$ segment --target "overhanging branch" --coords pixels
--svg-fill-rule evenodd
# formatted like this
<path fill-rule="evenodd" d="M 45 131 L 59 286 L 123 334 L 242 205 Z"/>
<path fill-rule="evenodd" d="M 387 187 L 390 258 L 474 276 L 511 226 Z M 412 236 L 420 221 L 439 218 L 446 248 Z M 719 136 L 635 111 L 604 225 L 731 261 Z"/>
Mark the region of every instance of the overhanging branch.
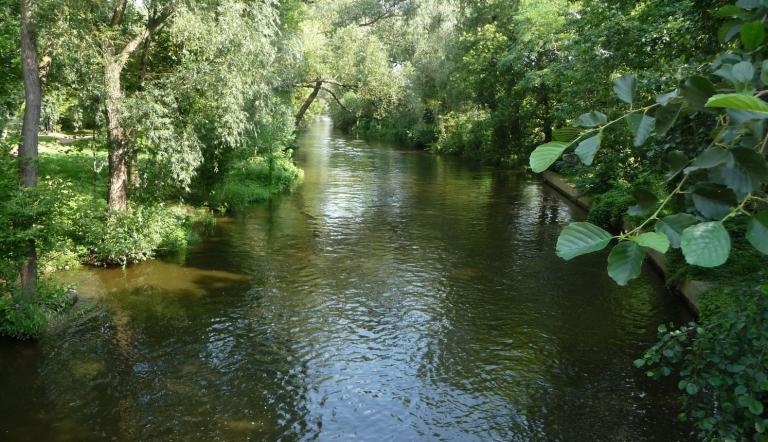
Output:
<path fill-rule="evenodd" d="M 339 106 L 346 111 L 351 114 L 353 113 L 349 110 L 349 109 L 344 106 L 340 100 L 333 91 L 327 88 L 323 87 L 321 87 L 321 89 L 331 95 Z"/>

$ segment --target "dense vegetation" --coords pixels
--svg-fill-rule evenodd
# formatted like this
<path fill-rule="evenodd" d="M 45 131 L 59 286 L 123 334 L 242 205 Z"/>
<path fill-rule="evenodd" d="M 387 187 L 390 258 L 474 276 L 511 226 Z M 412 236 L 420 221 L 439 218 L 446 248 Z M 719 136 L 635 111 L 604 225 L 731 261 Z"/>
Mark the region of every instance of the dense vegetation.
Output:
<path fill-rule="evenodd" d="M 35 288 L 38 268 L 42 275 L 82 263 L 101 266 L 126 265 L 184 248 L 199 228 L 212 220 L 209 210 L 241 209 L 247 204 L 290 189 L 302 176 L 291 160 L 294 126 L 290 66 L 295 55 L 297 2 L 86 1 L 5 1 L 0 2 L 3 80 L 0 151 L 0 294 L 0 330 L 5 334 L 23 337 L 40 333 L 46 318 L 63 304 L 47 300 L 65 292 L 46 281 Z M 28 46 L 19 45 L 19 27 L 28 31 L 21 36 Z M 38 138 L 35 123 L 47 134 Z"/>
<path fill-rule="evenodd" d="M 638 276 L 648 248 L 667 255 L 674 278 L 707 279 L 719 287 L 702 297 L 700 322 L 680 328 L 662 326 L 660 342 L 635 363 L 654 377 L 677 375 L 685 403 L 681 419 L 693 419 L 704 440 L 764 440 L 766 432 L 766 279 L 768 244 L 766 136 L 768 75 L 767 2 L 760 0 L 542 0 L 317 0 L 313 1 L 157 0 L 132 1 L 0 0 L 0 79 L 0 191 L 0 333 L 24 337 L 40 333 L 47 316 L 65 308 L 71 300 L 62 289 L 36 276 L 76 265 L 126 265 L 186 247 L 199 223 L 211 222 L 210 210 L 237 210 L 291 188 L 302 176 L 291 160 L 294 132 L 317 114 L 330 113 L 337 128 L 360 136 L 382 138 L 494 165 L 558 170 L 595 201 L 587 222 L 568 225 L 558 241 L 557 254 L 566 259 L 601 250 L 617 239 L 608 259 L 608 274 L 622 286 Z M 49 136 L 38 137 L 37 124 Z"/>

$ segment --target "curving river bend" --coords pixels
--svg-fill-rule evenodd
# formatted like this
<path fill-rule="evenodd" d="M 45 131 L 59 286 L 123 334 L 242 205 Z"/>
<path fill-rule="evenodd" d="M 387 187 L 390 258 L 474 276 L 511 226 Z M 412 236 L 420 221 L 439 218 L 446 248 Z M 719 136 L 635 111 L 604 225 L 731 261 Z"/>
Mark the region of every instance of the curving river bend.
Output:
<path fill-rule="evenodd" d="M 651 382 L 631 364 L 654 339 L 657 323 L 685 320 L 684 309 L 649 272 L 625 289 L 614 286 L 604 271 L 605 256 L 586 257 L 567 263 L 554 256 L 554 245 L 561 226 L 581 216 L 578 210 L 537 180 L 522 173 L 470 167 L 452 159 L 344 138 L 333 132 L 330 121 L 319 119 L 302 138 L 297 157 L 307 176 L 296 192 L 221 222 L 208 237 L 177 259 L 150 262 L 124 269 L 84 270 L 67 275 L 97 307 L 80 319 L 59 326 L 39 344 L 0 342 L 0 440 L 373 440 L 543 440 L 618 441 L 687 440 L 688 429 L 675 421 L 677 404 L 674 386 Z"/>

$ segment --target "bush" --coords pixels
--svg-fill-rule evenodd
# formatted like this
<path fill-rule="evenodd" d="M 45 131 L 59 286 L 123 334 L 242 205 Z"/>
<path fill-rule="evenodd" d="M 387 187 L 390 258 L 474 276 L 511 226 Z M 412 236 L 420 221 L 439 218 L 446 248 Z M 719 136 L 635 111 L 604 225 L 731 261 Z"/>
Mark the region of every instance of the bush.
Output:
<path fill-rule="evenodd" d="M 44 330 L 52 318 L 61 313 L 74 304 L 76 298 L 72 289 L 52 282 L 45 279 L 40 279 L 36 296 L 31 300 L 18 295 L 18 287 L 14 285 L 3 285 L 0 279 L 0 335 L 21 339 L 33 338 L 39 336 Z"/>
<path fill-rule="evenodd" d="M 492 156 L 493 124 L 490 113 L 486 108 L 474 107 L 462 112 L 451 112 L 442 116 L 439 121 L 437 142 L 433 145 L 433 151 L 438 153 L 457 154 L 476 160 L 489 160 Z"/>
<path fill-rule="evenodd" d="M 675 372 L 679 377 L 678 386 L 683 396 L 683 412 L 678 416 L 682 420 L 693 419 L 702 440 L 765 440 L 768 418 L 765 405 L 768 400 L 768 352 L 768 285 L 758 289 L 752 288 L 723 288 L 702 297 L 703 305 L 700 323 L 669 331 L 666 326 L 659 326 L 660 341 L 635 363 L 639 367 L 649 367 L 648 375 L 655 378 L 666 377 Z"/>
<path fill-rule="evenodd" d="M 594 198 L 592 208 L 589 213 L 587 221 L 611 231 L 617 232 L 622 229 L 625 216 L 629 207 L 634 204 L 634 199 L 629 189 L 623 186 L 619 186 Z"/>
<path fill-rule="evenodd" d="M 634 194 L 637 189 L 647 189 L 657 196 L 664 194 L 664 181 L 651 173 L 636 178 L 631 185 L 620 183 L 613 185 L 610 189 L 600 194 L 593 194 L 593 205 L 588 216 L 588 221 L 613 232 L 618 232 L 625 228 L 626 221 L 637 221 L 628 214 L 629 208 L 637 204 Z"/>
<path fill-rule="evenodd" d="M 118 212 L 111 211 L 103 212 L 87 220 L 82 229 L 82 243 L 86 251 L 85 261 L 90 264 L 102 266 L 117 265 L 125 265 L 150 259 L 159 253 L 166 253 L 183 249 L 188 244 L 192 218 L 183 208 L 157 205 L 155 206 L 134 206 Z"/>
<path fill-rule="evenodd" d="M 215 186 L 214 190 L 208 195 L 208 202 L 210 206 L 222 211 L 229 210 L 242 210 L 252 203 L 267 200 L 270 196 L 291 190 L 303 177 L 303 171 L 294 165 L 288 153 L 284 154 L 276 154 L 269 157 L 256 157 L 233 165 L 221 183 Z"/>

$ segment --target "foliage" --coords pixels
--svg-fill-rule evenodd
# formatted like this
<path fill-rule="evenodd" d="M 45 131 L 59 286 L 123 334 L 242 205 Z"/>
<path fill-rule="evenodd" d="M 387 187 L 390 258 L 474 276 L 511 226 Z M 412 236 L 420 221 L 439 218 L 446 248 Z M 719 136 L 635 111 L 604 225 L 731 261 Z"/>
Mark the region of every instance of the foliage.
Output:
<path fill-rule="evenodd" d="M 242 210 L 253 203 L 269 199 L 271 195 L 289 190 L 301 180 L 303 172 L 294 165 L 287 155 L 276 155 L 267 158 L 261 157 L 256 157 L 233 166 L 225 179 L 212 190 L 208 197 L 208 205 L 222 211 L 229 210 Z"/>
<path fill-rule="evenodd" d="M 605 133 L 622 125 L 629 130 L 631 142 L 635 148 L 643 146 L 653 137 L 663 137 L 674 127 L 682 115 L 709 112 L 717 126 L 707 147 L 700 148 L 690 159 L 683 151 L 667 150 L 665 171 L 672 190 L 660 200 L 652 189 L 640 189 L 635 195 L 637 204 L 629 209 L 631 215 L 647 217 L 631 231 L 615 236 L 619 241 L 617 253 L 651 232 L 665 235 L 674 248 L 680 248 L 688 264 L 707 268 L 718 267 L 727 261 L 731 248 L 731 240 L 725 222 L 735 217 L 746 216 L 750 218 L 746 238 L 762 254 L 768 250 L 762 246 L 768 242 L 768 224 L 763 211 L 765 203 L 765 186 L 768 181 L 768 165 L 765 158 L 766 136 L 764 115 L 768 115 L 768 107 L 756 91 L 768 81 L 758 75 L 762 69 L 762 62 L 752 61 L 749 46 L 754 35 L 741 33 L 741 45 L 718 56 L 711 66 L 712 73 L 708 76 L 696 75 L 680 78 L 678 89 L 658 96 L 652 104 L 638 107 L 637 78 L 632 74 L 626 74 L 614 79 L 613 89 L 617 97 L 630 108 L 629 113 L 611 119 L 602 112 L 594 111 L 581 115 L 571 125 L 573 137 L 540 145 L 530 156 L 531 168 L 537 172 L 547 169 L 567 150 L 572 148 L 585 165 L 591 165 L 601 146 L 601 141 Z M 621 260 L 609 258 L 609 270 L 626 265 L 639 266 L 645 258 L 643 254 L 620 254 Z M 751 18 L 765 13 L 762 6 L 732 7 L 736 10 L 726 9 L 723 14 Z M 629 278 L 614 278 L 620 284 L 626 284 Z M 741 22 L 730 22 L 729 26 L 736 28 Z M 710 79 L 720 78 L 714 85 Z"/>
<path fill-rule="evenodd" d="M 73 290 L 43 278 L 38 284 L 36 296 L 31 300 L 18 295 L 18 288 L 13 285 L 9 286 L 0 284 L 0 336 L 6 336 L 19 339 L 25 339 L 38 337 L 44 331 L 50 320 L 63 312 L 73 304 L 76 300 Z"/>
<path fill-rule="evenodd" d="M 102 266 L 115 265 L 125 265 L 150 259 L 159 253 L 167 253 L 185 248 L 188 242 L 191 218 L 183 208 L 171 208 L 161 205 L 155 206 L 135 206 L 122 211 L 107 211 L 105 207 L 100 211 L 95 211 L 90 217 L 83 219 L 75 234 L 84 250 L 84 261 L 90 264 Z"/>
<path fill-rule="evenodd" d="M 768 329 L 766 323 L 768 286 L 753 288 L 763 283 L 768 239 L 765 190 L 768 183 L 766 119 L 768 108 L 761 89 L 768 85 L 763 59 L 767 6 L 762 2 L 740 2 L 720 8 L 715 15 L 727 19 L 718 35 L 726 49 L 714 57 L 706 73 L 680 63 L 676 89 L 660 94 L 645 94 L 640 85 L 646 85 L 658 93 L 658 85 L 630 73 L 614 76 L 612 92 L 624 110 L 588 111 L 553 133 L 554 141 L 538 146 L 530 156 L 530 167 L 538 173 L 554 165 L 562 157 L 576 156 L 587 169 L 605 160 L 608 168 L 615 166 L 617 157 L 649 176 L 664 176 L 666 186 L 634 181 L 633 204 L 626 209 L 626 216 L 639 220 L 631 229 L 615 236 L 590 223 L 573 223 L 565 228 L 557 241 L 557 254 L 566 260 L 604 249 L 614 240 L 619 240 L 608 256 L 608 274 L 622 286 L 639 275 L 646 249 L 671 254 L 673 267 L 681 268 L 679 261 L 686 261 L 683 272 L 705 274 L 722 286 L 702 296 L 701 321 L 679 328 L 660 326 L 660 341 L 634 364 L 649 369 L 648 375 L 655 378 L 677 375 L 683 400 L 681 419 L 694 421 L 702 440 L 766 440 L 765 404 L 768 396 L 765 350 L 768 346 Z"/>
<path fill-rule="evenodd" d="M 601 227 L 613 232 L 621 231 L 624 226 L 624 217 L 629 207 L 633 205 L 634 201 L 631 193 L 627 187 L 617 187 L 594 198 L 591 210 L 588 215 L 587 221 Z"/>
<path fill-rule="evenodd" d="M 483 154 L 492 148 L 492 140 L 493 128 L 490 111 L 480 108 L 474 108 L 461 112 L 451 112 L 440 118 L 437 141 L 433 147 L 433 151 L 440 153 L 460 154 L 471 158 L 488 160 L 489 154 Z"/>
<path fill-rule="evenodd" d="M 768 286 L 761 289 L 721 290 L 705 295 L 700 325 L 693 323 L 681 328 L 671 330 L 663 325 L 659 327 L 660 341 L 635 362 L 636 367 L 648 367 L 648 375 L 654 378 L 666 377 L 675 372 L 679 375 L 678 387 L 683 394 L 684 409 L 679 419 L 693 418 L 702 440 L 764 440 L 768 423 L 765 413 L 765 405 L 768 400 L 768 356 L 765 351 L 768 345 Z"/>

